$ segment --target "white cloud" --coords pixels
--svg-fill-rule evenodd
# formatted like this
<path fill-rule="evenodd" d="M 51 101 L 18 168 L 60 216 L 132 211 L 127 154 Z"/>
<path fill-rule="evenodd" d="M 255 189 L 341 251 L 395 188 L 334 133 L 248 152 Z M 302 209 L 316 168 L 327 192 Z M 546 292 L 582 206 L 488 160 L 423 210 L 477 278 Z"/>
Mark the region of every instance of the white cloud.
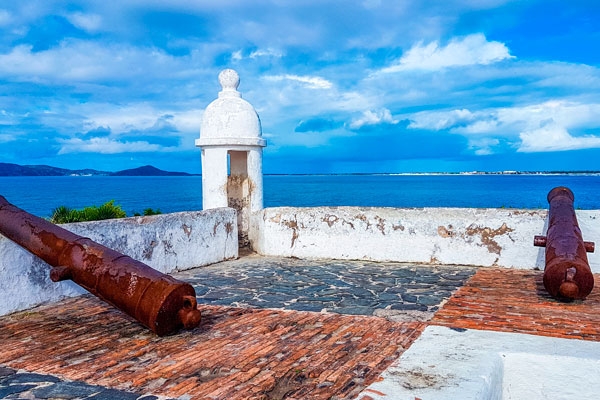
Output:
<path fill-rule="evenodd" d="M 493 133 L 498 132 L 499 128 L 499 122 L 493 115 L 487 116 L 483 113 L 483 118 L 490 118 L 488 119 L 476 120 L 463 126 L 454 127 L 451 130 L 452 133 L 456 133 L 470 135 L 479 135 L 487 133 Z"/>
<path fill-rule="evenodd" d="M 5 26 L 9 25 L 12 21 L 12 17 L 10 13 L 8 11 L 0 9 L 0 26 Z"/>
<path fill-rule="evenodd" d="M 95 104 L 89 106 L 83 105 L 78 112 L 87 116 L 84 128 L 86 130 L 92 130 L 101 127 L 107 127 L 115 134 L 125 133 L 134 130 L 146 130 L 151 128 L 156 124 L 157 120 L 160 116 L 166 114 L 146 104 L 132 104 L 120 107 L 116 105 L 108 104 Z"/>
<path fill-rule="evenodd" d="M 329 81 L 323 78 L 316 76 L 304 76 L 289 74 L 284 75 L 275 75 L 265 76 L 264 79 L 274 81 L 282 81 L 287 80 L 297 82 L 303 84 L 307 87 L 311 89 L 329 89 L 333 87 L 333 84 Z"/>
<path fill-rule="evenodd" d="M 497 138 L 471 138 L 469 141 L 469 147 L 473 150 L 476 155 L 489 155 L 494 153 L 493 147 L 497 146 L 500 142 Z"/>
<path fill-rule="evenodd" d="M 163 116 L 170 116 L 168 122 L 178 131 L 182 133 L 193 133 L 198 136 L 204 109 L 185 108 L 181 111 L 155 108 L 145 103 L 139 104 L 131 104 L 127 106 L 121 106 L 109 104 L 98 104 L 81 106 L 77 111 L 78 114 L 87 115 L 82 129 L 88 131 L 103 127 L 109 128 L 111 132 L 116 135 L 127 133 L 133 130 L 140 131 L 151 130 L 159 125 L 164 123 Z"/>
<path fill-rule="evenodd" d="M 406 117 L 412 120 L 407 128 L 416 129 L 447 130 L 452 133 L 468 136 L 470 146 L 478 155 L 491 154 L 494 146 L 500 144 L 498 138 L 503 137 L 517 142 L 518 151 L 525 153 L 573 150 L 591 148 L 600 148 L 600 135 L 574 135 L 570 132 L 595 127 L 600 131 L 600 104 L 587 104 L 558 100 L 551 101 L 519 107 L 509 107 L 472 111 L 463 109 L 446 111 L 420 112 Z"/>
<path fill-rule="evenodd" d="M 100 28 L 102 24 L 102 16 L 95 14 L 86 14 L 79 12 L 69 14 L 65 17 L 76 27 L 91 33 L 97 32 Z"/>
<path fill-rule="evenodd" d="M 233 52 L 231 56 L 231 60 L 234 61 L 239 61 L 243 59 L 242 52 L 243 51 L 239 50 L 234 52 Z"/>
<path fill-rule="evenodd" d="M 59 144 L 61 144 L 61 148 L 58 153 L 59 155 L 71 153 L 87 153 L 110 154 L 115 154 L 129 152 L 155 152 L 169 150 L 172 148 L 166 148 L 156 144 L 151 144 L 145 141 L 122 142 L 112 139 L 103 137 L 101 138 L 96 137 L 88 140 L 83 140 L 79 138 L 74 138 L 63 140 L 58 140 Z"/>
<path fill-rule="evenodd" d="M 539 128 L 526 131 L 520 133 L 521 144 L 517 152 L 527 153 L 532 152 L 546 152 L 572 150 L 595 148 L 600 148 L 600 136 L 572 136 L 565 127 L 558 124 L 552 119 L 541 124 Z"/>
<path fill-rule="evenodd" d="M 458 109 L 457 110 L 445 111 L 427 111 L 416 113 L 409 117 L 411 121 L 407 128 L 420 129 L 427 129 L 440 130 L 447 129 L 473 121 L 477 117 L 469 109 Z"/>
<path fill-rule="evenodd" d="M 261 49 L 254 51 L 250 53 L 249 58 L 254 59 L 260 57 L 273 57 L 280 58 L 284 55 L 281 52 L 271 48 L 266 48 L 268 49 Z"/>
<path fill-rule="evenodd" d="M 21 45 L 12 49 L 10 53 L 0 55 L 0 75 L 18 76 L 33 81 L 42 79 L 77 80 L 89 80 L 99 78 L 104 78 L 111 75 L 110 70 L 114 68 L 119 61 L 123 61 L 118 55 L 111 52 L 107 49 L 84 45 L 79 45 L 71 47 L 63 46 L 59 48 L 34 53 L 31 46 Z"/>
<path fill-rule="evenodd" d="M 376 111 L 375 112 L 370 110 L 364 111 L 361 117 L 355 119 L 350 123 L 350 127 L 354 129 L 369 125 L 375 125 L 383 123 L 393 124 L 397 124 L 399 121 L 393 118 L 391 114 L 390 110 L 384 108 Z"/>
<path fill-rule="evenodd" d="M 474 34 L 467 36 L 453 39 L 444 47 L 440 46 L 437 41 L 425 45 L 421 42 L 411 48 L 399 59 L 397 63 L 384 69 L 380 72 L 388 73 L 409 70 L 437 70 L 450 67 L 455 67 L 473 65 L 486 65 L 506 59 L 512 58 L 507 47 L 502 43 L 495 41 L 488 41 L 483 34 Z"/>
<path fill-rule="evenodd" d="M 546 121 L 551 119 L 557 124 L 566 128 L 586 128 L 592 126 L 600 126 L 600 103 L 585 104 L 561 100 L 551 100 L 545 102 L 523 106 L 492 108 L 473 111 L 466 109 L 439 111 L 425 111 L 405 116 L 411 120 L 408 127 L 416 129 L 449 130 L 453 133 L 468 135 L 495 134 L 505 136 L 514 136 L 519 132 L 538 129 Z"/>
<path fill-rule="evenodd" d="M 10 142 L 16 140 L 15 136 L 14 135 L 6 134 L 0 134 L 0 143 L 5 143 Z"/>
<path fill-rule="evenodd" d="M 63 42 L 57 47 L 42 51 L 34 52 L 31 45 L 20 45 L 13 48 L 10 52 L 0 55 L 0 79 L 17 78 L 21 80 L 37 82 L 95 82 L 104 80 L 125 81 L 138 83 L 142 80 L 146 81 L 167 76 L 173 79 L 180 77 L 191 78 L 190 73 L 194 71 L 194 54 L 187 59 L 177 58 L 168 54 L 161 50 L 153 48 L 132 47 L 124 45 L 103 45 L 98 43 L 75 40 Z"/>
<path fill-rule="evenodd" d="M 505 123 L 518 123 L 523 124 L 523 130 L 535 129 L 541 126 L 542 123 L 550 119 L 554 120 L 556 124 L 569 128 L 574 128 L 594 126 L 600 126 L 600 103 L 591 103 L 587 104 L 563 100 L 551 100 L 540 103 L 521 107 L 515 107 L 501 108 L 497 110 L 497 119 Z"/>
<path fill-rule="evenodd" d="M 364 0 L 363 2 L 363 6 L 367 9 L 373 9 L 377 8 L 381 6 L 381 0 Z"/>

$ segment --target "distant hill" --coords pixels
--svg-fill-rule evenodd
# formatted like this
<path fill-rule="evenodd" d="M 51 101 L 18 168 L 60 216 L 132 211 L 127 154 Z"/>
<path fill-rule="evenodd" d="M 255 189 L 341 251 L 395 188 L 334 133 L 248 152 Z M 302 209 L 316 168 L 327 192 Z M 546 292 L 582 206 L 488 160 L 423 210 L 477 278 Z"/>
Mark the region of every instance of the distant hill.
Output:
<path fill-rule="evenodd" d="M 161 170 L 152 166 L 147 166 L 115 172 L 100 171 L 91 169 L 73 170 L 60 168 L 44 165 L 22 165 L 7 163 L 0 163 L 0 176 L 190 176 L 194 175 L 183 172 L 170 172 Z"/>
<path fill-rule="evenodd" d="M 6 163 L 0 163 L 0 176 L 58 176 L 81 175 L 109 175 L 109 173 L 90 169 L 78 170 L 72 170 L 43 165 L 22 165 Z"/>
<path fill-rule="evenodd" d="M 172 172 L 164 171 L 149 165 L 136 168 L 124 170 L 116 172 L 109 174 L 112 176 L 191 176 L 193 175 L 188 173 L 182 172 Z"/>

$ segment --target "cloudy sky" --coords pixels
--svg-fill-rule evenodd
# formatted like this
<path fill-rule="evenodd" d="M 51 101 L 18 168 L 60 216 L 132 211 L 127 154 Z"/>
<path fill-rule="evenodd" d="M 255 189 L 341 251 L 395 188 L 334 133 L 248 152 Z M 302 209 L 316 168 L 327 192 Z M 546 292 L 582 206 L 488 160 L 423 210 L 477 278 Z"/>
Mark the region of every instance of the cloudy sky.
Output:
<path fill-rule="evenodd" d="M 0 162 L 49 165 L 75 169 L 90 168 L 113 171 L 150 164 L 171 171 L 200 172 L 200 151 L 194 146 L 204 109 L 221 90 L 216 77 L 223 68 L 235 68 L 241 76 L 240 92 L 258 110 L 267 144 L 264 155 L 265 173 L 419 172 L 489 170 L 600 170 L 600 2 L 583 0 L 439 0 L 251 0 L 100 0 L 74 1 L 28 0 L 0 2 Z"/>

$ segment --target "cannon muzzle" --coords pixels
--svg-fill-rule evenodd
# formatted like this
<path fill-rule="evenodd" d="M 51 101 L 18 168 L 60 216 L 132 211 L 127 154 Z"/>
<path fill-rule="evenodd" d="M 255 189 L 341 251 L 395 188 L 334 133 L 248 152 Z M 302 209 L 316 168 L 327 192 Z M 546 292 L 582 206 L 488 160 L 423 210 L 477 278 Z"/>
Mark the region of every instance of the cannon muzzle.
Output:
<path fill-rule="evenodd" d="M 95 242 L 88 238 L 84 238 L 41 218 L 32 215 L 8 202 L 4 197 L 0 195 L 0 233 L 43 260 L 51 266 L 50 277 L 53 282 L 70 279 L 90 292 L 131 316 L 160 336 L 175 333 L 179 328 L 192 329 L 199 325 L 201 316 L 197 307 L 195 290 L 191 285 L 157 271 L 145 264 Z"/>
<path fill-rule="evenodd" d="M 543 281 L 545 288 L 552 297 L 565 300 L 583 299 L 592 291 L 594 284 L 594 278 L 589 265 L 586 252 L 594 252 L 595 243 L 591 242 L 585 242 L 578 224 L 573 205 L 574 195 L 572 191 L 566 187 L 556 187 L 549 192 L 547 197 L 550 207 L 548 217 L 548 227 L 546 236 L 535 236 L 534 241 L 535 246 L 545 247 L 545 266 Z"/>

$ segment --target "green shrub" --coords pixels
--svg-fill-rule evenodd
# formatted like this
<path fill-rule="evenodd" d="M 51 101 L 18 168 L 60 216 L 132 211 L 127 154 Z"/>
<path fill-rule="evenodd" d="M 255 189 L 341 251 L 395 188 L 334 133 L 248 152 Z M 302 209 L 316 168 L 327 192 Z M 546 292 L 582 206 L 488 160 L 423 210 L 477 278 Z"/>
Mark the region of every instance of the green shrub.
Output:
<path fill-rule="evenodd" d="M 53 210 L 52 217 L 51 215 L 50 221 L 54 223 L 63 223 L 78 222 L 79 217 L 78 216 L 78 210 L 71 209 L 65 206 L 60 206 Z"/>
<path fill-rule="evenodd" d="M 153 210 L 152 208 L 148 208 L 144 210 L 143 214 L 144 216 L 157 215 L 162 214 L 161 210 L 159 209 Z"/>
<path fill-rule="evenodd" d="M 153 210 L 155 209 L 149 208 L 148 208 L 143 211 L 143 215 L 138 212 L 134 212 L 133 216 L 147 216 L 163 214 L 162 213 L 160 209 Z"/>
<path fill-rule="evenodd" d="M 54 209 L 50 221 L 53 223 L 65 223 L 91 221 L 120 218 L 126 217 L 126 213 L 122 210 L 121 206 L 114 205 L 114 200 L 112 200 L 100 206 L 95 206 L 85 207 L 83 210 L 71 209 L 65 206 L 61 206 Z"/>

